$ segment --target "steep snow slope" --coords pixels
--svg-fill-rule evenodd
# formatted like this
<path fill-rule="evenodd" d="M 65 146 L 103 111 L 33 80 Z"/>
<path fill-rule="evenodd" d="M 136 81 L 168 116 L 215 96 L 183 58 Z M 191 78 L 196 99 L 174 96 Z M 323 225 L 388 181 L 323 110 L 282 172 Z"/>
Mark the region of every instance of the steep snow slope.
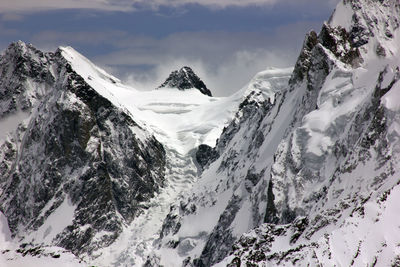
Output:
<path fill-rule="evenodd" d="M 328 24 L 324 25 L 319 35 L 312 33 L 308 35 L 291 80 L 291 87 L 294 91 L 305 86 L 308 90 L 303 100 L 304 104 L 297 109 L 295 118 L 275 153 L 270 173 L 266 219 L 269 224 L 264 224 L 241 237 L 230 254 L 219 266 L 247 266 L 252 264 L 278 266 L 309 265 L 316 266 L 399 266 L 399 225 L 394 205 L 398 201 L 399 181 L 399 118 L 397 101 L 400 75 L 399 32 L 400 5 L 398 1 L 364 1 L 344 1 L 340 3 Z"/>

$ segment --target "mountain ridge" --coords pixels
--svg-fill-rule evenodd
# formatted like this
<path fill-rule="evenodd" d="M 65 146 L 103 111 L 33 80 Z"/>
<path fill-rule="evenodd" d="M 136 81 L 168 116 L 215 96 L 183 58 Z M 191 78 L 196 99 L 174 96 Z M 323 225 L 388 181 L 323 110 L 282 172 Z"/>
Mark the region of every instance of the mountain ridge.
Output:
<path fill-rule="evenodd" d="M 18 74 L 28 90 L 35 87 L 36 82 L 50 89 L 39 98 L 25 93 L 27 105 L 25 109 L 30 114 L 18 127 L 16 133 L 2 142 L 1 157 L 1 210 L 7 218 L 12 235 L 23 239 L 27 242 L 33 242 L 37 239 L 59 245 L 75 253 L 91 252 L 96 245 L 101 246 L 114 241 L 121 231 L 123 224 L 132 220 L 139 205 L 135 201 L 140 202 L 154 194 L 163 182 L 164 151 L 162 145 L 150 136 L 146 141 L 137 139 L 131 129 L 135 127 L 135 132 L 143 131 L 128 115 L 111 104 L 109 100 L 101 96 L 76 74 L 62 55 L 61 50 L 47 54 L 39 53 L 32 47 L 19 42 L 11 45 L 2 59 L 15 52 L 14 47 L 28 55 L 32 52 L 42 57 L 28 57 L 31 61 L 22 61 L 22 68 L 6 60 L 1 62 L 2 71 L 9 68 L 13 69 L 14 77 Z M 69 207 L 70 221 L 62 227 L 57 227 L 45 222 L 61 207 Z M 51 59 L 40 66 L 54 78 L 33 80 L 29 75 L 41 58 Z M 125 164 L 123 170 L 116 161 L 116 153 Z M 112 133 L 109 125 L 118 130 L 118 136 Z M 125 142 L 111 146 L 118 139 Z M 131 192 L 129 184 L 135 188 L 136 193 Z M 138 151 L 134 152 L 126 146 L 134 147 Z M 148 181 L 141 181 L 141 177 L 147 177 Z M 52 232 L 56 228 L 64 233 Z M 91 226 L 87 230 L 83 230 L 85 225 Z M 103 237 L 95 235 L 103 231 Z M 120 179 L 117 184 L 113 178 Z M 9 99 L 1 99 L 7 103 Z"/>
<path fill-rule="evenodd" d="M 343 1 L 339 3 L 334 13 L 318 34 L 312 30 L 306 37 L 294 69 L 270 69 L 259 73 L 242 89 L 232 96 L 224 98 L 209 97 L 198 90 L 158 90 L 150 92 L 139 92 L 125 86 L 117 79 L 107 74 L 71 48 L 63 48 L 54 53 L 43 54 L 21 43 L 13 44 L 19 52 L 7 58 L 7 53 L 0 58 L 0 67 L 8 79 L 1 79 L 3 87 L 12 89 L 9 95 L 3 90 L 0 114 L 15 115 L 22 109 L 25 114 L 17 128 L 10 127 L 11 135 L 0 141 L 0 206 L 7 218 L 13 233 L 30 231 L 32 246 L 60 245 L 88 262 L 101 266 L 143 265 L 148 266 L 222 266 L 365 265 L 398 266 L 399 220 L 396 205 L 400 199 L 399 187 L 400 125 L 398 98 L 400 91 L 400 46 L 400 4 L 396 1 Z M 81 178 L 59 186 L 59 179 L 51 179 L 37 170 L 51 170 L 52 177 L 71 177 L 71 168 L 81 170 Z M 72 225 L 57 224 L 57 209 L 73 216 Z M 52 202 L 47 196 L 37 200 L 28 192 L 33 189 L 58 198 Z M 129 196 L 142 185 L 149 189 L 132 202 Z M 108 192 L 113 201 L 102 201 L 101 192 Z M 79 212 L 91 215 L 93 220 L 85 221 Z M 35 56 L 19 59 L 22 51 Z M 132 177 L 138 177 L 137 183 L 127 185 Z M 100 194 L 87 194 L 81 187 Z M 111 178 L 96 179 L 102 173 Z M 47 240 L 59 231 L 53 242 Z M 28 203 L 25 211 L 19 203 Z M 87 242 L 70 245 L 75 240 Z M 133 169 L 139 176 L 126 171 Z M 26 195 L 35 201 L 25 201 Z M 87 202 L 79 200 L 89 195 Z M 91 207 L 91 202 L 103 204 Z M 90 235 L 94 228 L 99 234 Z"/>

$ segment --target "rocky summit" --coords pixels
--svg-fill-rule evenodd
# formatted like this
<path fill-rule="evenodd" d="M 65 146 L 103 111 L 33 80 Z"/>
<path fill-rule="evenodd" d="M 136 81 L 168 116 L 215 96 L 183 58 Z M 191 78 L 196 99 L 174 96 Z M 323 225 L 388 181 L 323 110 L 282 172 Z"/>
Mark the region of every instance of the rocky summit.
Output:
<path fill-rule="evenodd" d="M 173 71 L 162 85 L 157 88 L 176 88 L 180 90 L 192 89 L 193 88 L 198 89 L 202 93 L 208 96 L 212 96 L 211 92 L 204 83 L 194 72 L 190 67 L 185 66 L 180 69 Z"/>
<path fill-rule="evenodd" d="M 180 90 L 139 91 L 123 84 L 70 47 L 62 47 L 52 53 L 44 53 L 30 45 L 20 42 L 11 44 L 0 56 L 0 210 L 0 243 L 5 248 L 0 254 L 0 265 L 25 266 L 27 257 L 41 265 L 73 262 L 73 266 L 320 266 L 400 266 L 400 215 L 398 207 L 400 195 L 400 4 L 397 0 L 342 0 L 319 32 L 312 31 L 307 34 L 294 68 L 279 69 L 270 68 L 256 74 L 246 86 L 229 97 L 214 97 L 188 66 L 172 73 L 161 88 L 176 88 Z"/>

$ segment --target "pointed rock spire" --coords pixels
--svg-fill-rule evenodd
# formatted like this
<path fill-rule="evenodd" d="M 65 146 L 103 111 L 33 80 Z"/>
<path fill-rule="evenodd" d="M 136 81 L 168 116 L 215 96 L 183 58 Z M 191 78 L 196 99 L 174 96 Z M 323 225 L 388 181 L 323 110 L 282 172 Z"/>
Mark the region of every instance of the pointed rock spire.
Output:
<path fill-rule="evenodd" d="M 195 88 L 199 90 L 202 93 L 209 96 L 212 96 L 211 92 L 204 83 L 193 71 L 190 67 L 185 66 L 180 69 L 181 70 L 176 70 L 171 73 L 164 83 L 157 88 L 178 88 L 179 90 L 183 90 Z"/>

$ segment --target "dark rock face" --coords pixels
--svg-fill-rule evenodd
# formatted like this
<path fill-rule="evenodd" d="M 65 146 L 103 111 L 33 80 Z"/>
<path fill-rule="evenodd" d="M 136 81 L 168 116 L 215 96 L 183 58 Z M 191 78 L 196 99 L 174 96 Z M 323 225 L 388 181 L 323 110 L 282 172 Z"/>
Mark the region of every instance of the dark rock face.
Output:
<path fill-rule="evenodd" d="M 290 237 L 290 240 L 296 240 L 304 231 L 308 224 L 307 218 L 301 217 L 289 225 L 285 225 L 265 224 L 251 231 L 251 233 L 245 234 L 237 241 L 233 245 L 231 254 L 235 258 L 226 266 L 233 267 L 239 267 L 243 265 L 246 266 L 261 266 L 265 261 L 272 262 L 276 265 L 283 265 L 289 263 L 292 265 L 296 265 L 296 257 L 305 245 L 301 245 L 290 250 L 278 253 L 274 253 L 270 250 L 275 240 L 286 236 Z M 315 243 L 309 246 L 314 247 Z"/>
<path fill-rule="evenodd" d="M 54 82 L 54 78 L 50 72 L 49 67 L 53 60 L 52 53 L 44 53 L 36 49 L 30 45 L 26 45 L 21 42 L 17 42 L 10 45 L 5 52 L 0 58 L 0 64 L 1 68 L 0 77 L 0 118 L 17 111 L 17 109 L 24 111 L 29 111 L 35 101 L 41 99 L 48 85 Z M 28 78 L 32 80 L 29 81 L 34 84 L 38 88 L 34 91 L 27 82 Z"/>
<path fill-rule="evenodd" d="M 202 93 L 209 96 L 212 96 L 211 92 L 206 86 L 202 80 L 196 75 L 190 67 L 185 66 L 178 70 L 172 72 L 163 84 L 158 87 L 159 88 L 177 88 L 181 90 L 196 88 Z"/>
<path fill-rule="evenodd" d="M 216 151 L 211 147 L 207 145 L 203 144 L 199 146 L 195 156 L 196 158 L 197 163 L 199 164 L 201 168 L 203 168 L 211 162 L 212 162 L 217 158 L 219 157 L 218 152 Z"/>
<path fill-rule="evenodd" d="M 310 77 L 309 72 L 315 72 L 315 64 L 324 65 L 323 68 L 326 76 L 329 72 L 328 58 L 324 49 L 326 49 L 331 52 L 340 60 L 344 63 L 351 65 L 353 67 L 357 67 L 362 63 L 363 59 L 362 59 L 357 45 L 356 45 L 354 37 L 343 28 L 342 27 L 334 28 L 325 23 L 318 36 L 313 30 L 307 34 L 304 41 L 303 46 L 294 68 L 292 76 L 289 82 L 289 84 L 293 86 L 297 83 L 301 82 L 306 78 Z M 321 56 L 325 58 L 321 61 Z"/>
<path fill-rule="evenodd" d="M 265 223 L 273 223 L 275 224 L 279 222 L 279 218 L 277 216 L 277 210 L 275 206 L 274 201 L 275 198 L 273 192 L 273 186 L 272 179 L 270 179 L 267 192 L 267 206 L 265 215 L 264 220 Z"/>
<path fill-rule="evenodd" d="M 310 67 L 311 63 L 310 59 L 312 49 L 318 44 L 318 40 L 317 33 L 314 31 L 310 31 L 306 36 L 304 41 L 303 46 L 294 68 L 293 73 L 289 82 L 292 85 L 298 82 L 302 82 L 305 77 Z"/>
<path fill-rule="evenodd" d="M 319 35 L 319 41 L 324 47 L 328 49 L 341 61 L 354 67 L 358 67 L 362 61 L 360 53 L 358 47 L 355 43 L 354 37 L 351 36 L 344 28 L 340 27 L 332 28 L 326 22 L 323 26 Z"/>
<path fill-rule="evenodd" d="M 14 77 L 11 89 L 19 87 L 21 92 L 31 90 L 39 95 L 37 83 L 47 89 L 44 94 L 34 98 L 27 107 L 35 108 L 35 112 L 31 112 L 28 123 L 21 124 L 13 137 L 4 142 L 0 150 L 0 182 L 2 190 L 0 196 L 0 209 L 6 215 L 12 234 L 16 237 L 22 237 L 27 233 L 39 229 L 50 215 L 66 201 L 75 208 L 70 224 L 51 241 L 77 254 L 92 254 L 96 249 L 110 245 L 118 237 L 123 225 L 131 222 L 141 211 L 145 202 L 151 198 L 163 185 L 164 179 L 165 152 L 162 145 L 153 137 L 144 140 L 138 139 L 135 131 L 141 132 L 146 131 L 134 122 L 131 116 L 115 106 L 110 101 L 99 94 L 78 75 L 63 57 L 61 52 L 44 54 L 25 44 L 12 44 L 2 58 L 16 59 L 10 63 L 1 62 L 0 73 L 8 73 Z M 17 45 L 28 54 L 44 55 L 40 57 L 20 57 L 13 47 Z M 3 97 L 0 102 L 8 101 L 9 97 Z M 43 73 L 39 78 L 35 73 Z M 26 84 L 30 84 L 32 88 L 26 88 Z M 52 68 L 54 76 L 49 73 Z M 14 108 L 8 108 L 11 113 Z"/>

